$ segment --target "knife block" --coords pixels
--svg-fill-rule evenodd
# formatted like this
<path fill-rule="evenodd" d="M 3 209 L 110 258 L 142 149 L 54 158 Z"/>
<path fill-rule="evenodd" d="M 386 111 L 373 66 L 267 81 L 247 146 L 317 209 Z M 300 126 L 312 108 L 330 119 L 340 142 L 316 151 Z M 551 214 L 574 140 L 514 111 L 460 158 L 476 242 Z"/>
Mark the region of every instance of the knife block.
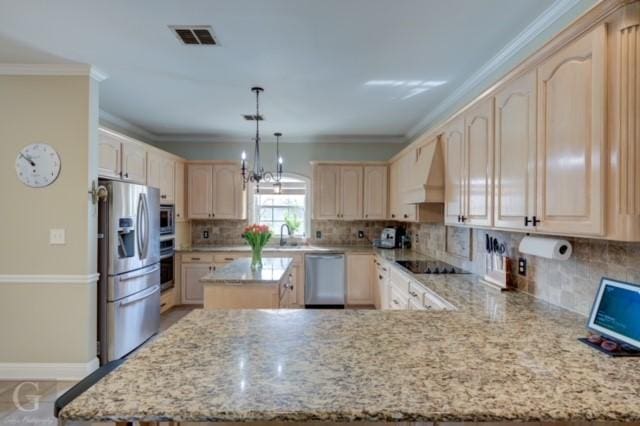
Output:
<path fill-rule="evenodd" d="M 491 253 L 489 254 L 485 254 L 485 273 L 484 277 L 480 279 L 480 282 L 491 287 L 499 289 L 502 291 L 511 290 L 515 288 L 515 281 L 511 273 L 512 262 L 510 257 L 501 255 L 496 253 Z"/>

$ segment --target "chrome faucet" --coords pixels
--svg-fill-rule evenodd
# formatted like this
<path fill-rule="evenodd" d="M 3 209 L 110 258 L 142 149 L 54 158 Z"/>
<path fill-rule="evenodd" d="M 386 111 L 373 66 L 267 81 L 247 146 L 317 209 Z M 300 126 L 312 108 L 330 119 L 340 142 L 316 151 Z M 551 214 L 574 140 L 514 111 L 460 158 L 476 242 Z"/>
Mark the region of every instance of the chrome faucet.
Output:
<path fill-rule="evenodd" d="M 286 242 L 284 238 L 284 234 L 283 230 L 286 226 L 287 230 L 287 235 L 289 235 L 290 231 L 290 230 L 289 226 L 285 223 L 284 222 L 281 226 L 280 233 L 280 241 L 279 245 L 282 246 L 286 245 Z"/>

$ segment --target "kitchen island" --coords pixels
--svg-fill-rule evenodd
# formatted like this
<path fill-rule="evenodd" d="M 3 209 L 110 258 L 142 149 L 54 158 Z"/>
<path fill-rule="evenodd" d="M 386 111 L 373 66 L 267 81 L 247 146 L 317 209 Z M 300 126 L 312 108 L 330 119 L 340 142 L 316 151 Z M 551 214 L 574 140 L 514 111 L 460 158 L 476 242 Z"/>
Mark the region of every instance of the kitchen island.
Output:
<path fill-rule="evenodd" d="M 541 421 L 640 421 L 640 359 L 612 359 L 576 341 L 585 335 L 585 318 L 520 293 L 497 292 L 476 283 L 477 276 L 431 276 L 422 281 L 456 307 L 454 311 L 295 310 L 195 310 L 63 409 L 62 420 L 109 421 L 316 421 Z"/>
<path fill-rule="evenodd" d="M 288 257 L 263 258 L 263 266 L 255 270 L 251 268 L 251 258 L 245 258 L 237 259 L 217 270 L 211 272 L 199 280 L 203 283 L 205 309 L 275 309 L 286 307 L 284 302 L 287 298 L 287 294 L 291 289 L 291 279 L 290 275 L 293 264 L 293 259 Z"/>

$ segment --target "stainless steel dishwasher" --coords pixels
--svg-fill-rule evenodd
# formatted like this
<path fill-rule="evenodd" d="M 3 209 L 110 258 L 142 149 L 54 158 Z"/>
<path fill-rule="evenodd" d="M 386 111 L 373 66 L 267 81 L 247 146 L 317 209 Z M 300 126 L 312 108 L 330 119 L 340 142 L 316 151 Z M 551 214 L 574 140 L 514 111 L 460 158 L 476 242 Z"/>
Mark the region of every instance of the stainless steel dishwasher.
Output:
<path fill-rule="evenodd" d="M 308 308 L 344 308 L 346 296 L 346 284 L 345 277 L 346 273 L 345 256 L 343 253 L 327 253 L 323 254 L 309 254 L 305 256 L 305 306 Z"/>

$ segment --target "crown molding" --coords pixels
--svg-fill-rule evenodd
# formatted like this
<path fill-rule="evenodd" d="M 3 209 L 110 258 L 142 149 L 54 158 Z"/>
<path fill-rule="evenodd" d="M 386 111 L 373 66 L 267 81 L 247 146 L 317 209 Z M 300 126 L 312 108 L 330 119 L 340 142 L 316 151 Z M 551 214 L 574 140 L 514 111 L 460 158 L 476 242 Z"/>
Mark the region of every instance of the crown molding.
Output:
<path fill-rule="evenodd" d="M 282 144 L 330 143 L 388 143 L 399 144 L 408 142 L 407 137 L 400 135 L 334 135 L 302 136 L 286 137 L 286 134 L 280 142 Z M 214 135 L 192 134 L 164 134 L 157 135 L 154 141 L 160 143 L 253 143 L 251 136 L 243 137 L 235 135 Z M 266 140 L 261 139 L 261 143 L 268 144 L 275 143 L 275 139 L 270 138 Z"/>
<path fill-rule="evenodd" d="M 478 70 L 473 74 L 435 108 L 428 113 L 419 123 L 412 127 L 406 135 L 408 139 L 414 138 L 424 132 L 442 116 L 464 99 L 467 94 L 477 87 L 493 73 L 508 62 L 531 42 L 550 27 L 580 2 L 580 0 L 557 0 L 533 21 L 521 32 Z"/>
<path fill-rule="evenodd" d="M 0 284 L 74 284 L 84 285 L 96 283 L 99 278 L 99 273 L 92 273 L 94 274 L 78 275 L 69 275 L 47 274 L 37 275 L 15 274 L 4 274 L 0 275 Z"/>
<path fill-rule="evenodd" d="M 108 78 L 108 75 L 94 66 L 86 64 L 79 64 L 75 63 L 65 64 L 14 64 L 4 63 L 0 65 L 0 75 L 26 75 L 49 76 L 88 76 L 99 82 L 103 81 Z"/>
<path fill-rule="evenodd" d="M 143 140 L 147 142 L 159 142 L 162 136 L 149 131 L 146 129 L 136 125 L 118 116 L 112 114 L 100 108 L 99 113 L 99 122 L 109 128 Z"/>

